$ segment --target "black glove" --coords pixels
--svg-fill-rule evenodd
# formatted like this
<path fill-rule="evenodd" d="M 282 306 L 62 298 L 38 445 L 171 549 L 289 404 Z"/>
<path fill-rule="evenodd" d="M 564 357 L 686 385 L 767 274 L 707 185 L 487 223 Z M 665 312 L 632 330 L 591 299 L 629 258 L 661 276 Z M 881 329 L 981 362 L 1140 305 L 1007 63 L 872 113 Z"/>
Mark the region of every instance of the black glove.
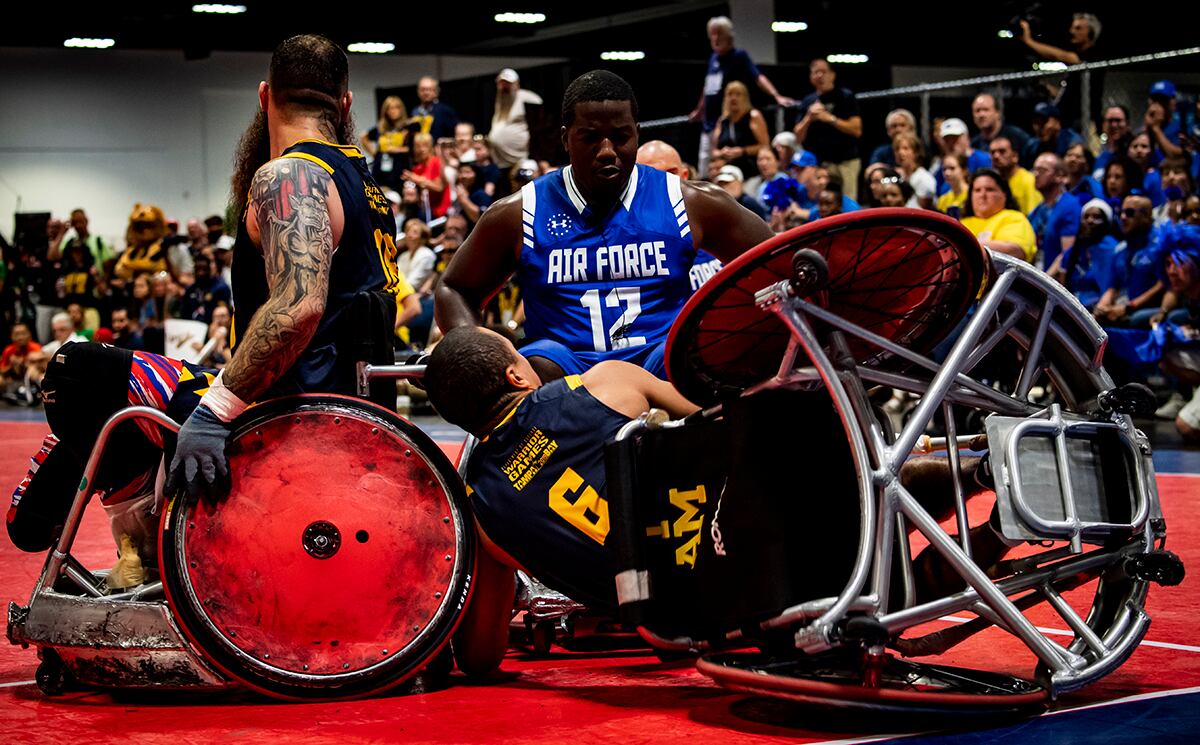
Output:
<path fill-rule="evenodd" d="M 204 404 L 198 406 L 184 423 L 178 434 L 178 443 L 165 486 L 165 492 L 169 495 L 184 495 L 191 504 L 202 498 L 209 506 L 214 506 L 230 494 L 231 484 L 226 448 L 231 431 L 230 425 L 220 419 Z"/>

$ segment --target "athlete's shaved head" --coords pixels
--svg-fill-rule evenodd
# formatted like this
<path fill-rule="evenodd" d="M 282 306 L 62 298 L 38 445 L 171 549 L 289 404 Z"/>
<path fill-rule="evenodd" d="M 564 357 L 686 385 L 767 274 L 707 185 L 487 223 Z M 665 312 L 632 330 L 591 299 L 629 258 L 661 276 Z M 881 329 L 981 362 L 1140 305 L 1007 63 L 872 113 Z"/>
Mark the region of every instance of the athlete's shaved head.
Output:
<path fill-rule="evenodd" d="M 666 142 L 659 140 L 653 140 L 642 145 L 637 152 L 637 163 L 645 165 L 658 170 L 674 174 L 686 179 L 688 173 L 677 150 Z"/>
<path fill-rule="evenodd" d="M 632 87 L 620 76 L 605 70 L 595 70 L 579 76 L 569 85 L 564 93 L 561 112 L 562 126 L 569 127 L 575 118 L 577 105 L 584 102 L 628 101 L 634 120 L 638 118 L 638 106 Z"/>

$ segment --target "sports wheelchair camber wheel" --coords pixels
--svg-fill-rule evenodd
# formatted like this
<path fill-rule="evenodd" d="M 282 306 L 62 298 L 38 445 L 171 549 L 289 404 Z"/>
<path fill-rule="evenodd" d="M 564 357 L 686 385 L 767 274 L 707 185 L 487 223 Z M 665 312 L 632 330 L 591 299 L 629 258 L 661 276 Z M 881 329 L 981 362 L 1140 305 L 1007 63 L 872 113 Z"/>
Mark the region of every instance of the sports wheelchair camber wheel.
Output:
<path fill-rule="evenodd" d="M 164 514 L 160 550 L 168 600 L 186 636 L 222 671 L 247 686 L 276 697 L 298 699 L 364 696 L 400 683 L 423 668 L 445 646 L 465 605 L 474 569 L 474 539 L 464 490 L 450 461 L 425 434 L 390 411 L 356 399 L 320 395 L 287 398 L 251 408 L 237 423 L 229 448 L 233 493 L 215 509 L 173 503 Z"/>

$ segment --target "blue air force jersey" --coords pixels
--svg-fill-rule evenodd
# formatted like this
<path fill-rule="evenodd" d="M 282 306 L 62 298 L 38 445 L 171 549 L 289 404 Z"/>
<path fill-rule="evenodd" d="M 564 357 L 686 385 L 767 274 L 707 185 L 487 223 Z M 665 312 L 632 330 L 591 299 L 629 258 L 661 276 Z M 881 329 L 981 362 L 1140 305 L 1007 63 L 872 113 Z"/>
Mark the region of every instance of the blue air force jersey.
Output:
<path fill-rule="evenodd" d="M 696 255 L 678 176 L 637 164 L 617 205 L 606 215 L 594 215 L 579 192 L 570 165 L 522 187 L 523 243 L 517 275 L 525 303 L 527 338 L 559 342 L 591 364 L 608 359 L 635 360 L 648 346 L 664 342 L 671 325 L 692 292 L 689 273 Z"/>

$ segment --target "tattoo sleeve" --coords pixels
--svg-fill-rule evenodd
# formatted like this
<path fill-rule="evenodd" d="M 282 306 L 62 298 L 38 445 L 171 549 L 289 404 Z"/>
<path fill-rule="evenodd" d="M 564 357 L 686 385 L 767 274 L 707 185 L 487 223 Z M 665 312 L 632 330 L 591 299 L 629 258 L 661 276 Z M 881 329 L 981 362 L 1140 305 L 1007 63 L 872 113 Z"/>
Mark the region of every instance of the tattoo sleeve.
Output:
<path fill-rule="evenodd" d="M 247 403 L 256 401 L 294 364 L 315 333 L 327 301 L 330 267 L 334 246 L 328 202 L 331 179 L 320 166 L 298 159 L 280 159 L 270 163 L 257 173 L 251 186 L 248 220 L 254 220 L 259 228 L 269 291 L 268 299 L 255 314 L 239 341 L 237 349 L 224 374 L 225 386 Z"/>

